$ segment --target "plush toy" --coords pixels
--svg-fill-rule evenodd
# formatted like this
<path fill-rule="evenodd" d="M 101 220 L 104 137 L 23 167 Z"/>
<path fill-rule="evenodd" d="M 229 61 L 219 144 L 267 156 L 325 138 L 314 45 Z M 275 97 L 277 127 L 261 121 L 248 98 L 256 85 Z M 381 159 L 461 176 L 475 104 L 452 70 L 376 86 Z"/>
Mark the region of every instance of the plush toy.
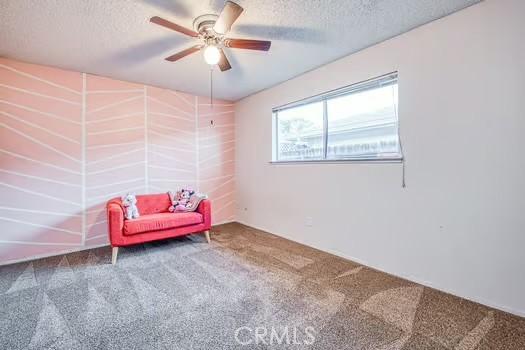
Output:
<path fill-rule="evenodd" d="M 168 194 L 172 204 L 168 210 L 173 213 L 178 212 L 184 212 L 195 211 L 198 207 L 201 201 L 208 198 L 207 195 L 195 193 L 192 189 L 187 188 L 179 191 L 174 195 L 170 190 Z"/>
<path fill-rule="evenodd" d="M 190 206 L 191 208 L 190 198 L 195 192 L 190 188 L 184 188 L 177 192 L 177 202 L 175 207 L 175 211 L 186 211 Z"/>
<path fill-rule="evenodd" d="M 174 212 L 176 211 L 176 207 L 178 203 L 177 199 L 177 195 L 175 195 L 170 191 L 168 191 L 168 194 L 171 201 L 171 205 L 168 210 L 170 211 L 168 212 Z M 177 193 L 178 195 L 178 192 Z"/>
<path fill-rule="evenodd" d="M 125 216 L 127 220 L 132 219 L 140 217 L 139 212 L 137 206 L 136 207 L 137 200 L 134 194 L 130 193 L 129 193 L 127 194 L 121 198 L 122 204 L 125 208 L 126 210 Z"/>

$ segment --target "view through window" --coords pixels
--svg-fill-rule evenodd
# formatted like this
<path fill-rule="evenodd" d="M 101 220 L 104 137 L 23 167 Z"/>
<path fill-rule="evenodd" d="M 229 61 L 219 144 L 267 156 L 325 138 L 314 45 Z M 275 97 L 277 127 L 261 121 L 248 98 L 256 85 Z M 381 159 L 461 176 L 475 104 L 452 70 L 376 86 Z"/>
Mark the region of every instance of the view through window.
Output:
<path fill-rule="evenodd" d="M 402 158 L 398 132 L 398 118 L 397 114 L 398 94 L 397 73 L 378 78 L 333 91 L 273 110 L 274 120 L 274 161 L 342 160 L 398 160 Z"/>

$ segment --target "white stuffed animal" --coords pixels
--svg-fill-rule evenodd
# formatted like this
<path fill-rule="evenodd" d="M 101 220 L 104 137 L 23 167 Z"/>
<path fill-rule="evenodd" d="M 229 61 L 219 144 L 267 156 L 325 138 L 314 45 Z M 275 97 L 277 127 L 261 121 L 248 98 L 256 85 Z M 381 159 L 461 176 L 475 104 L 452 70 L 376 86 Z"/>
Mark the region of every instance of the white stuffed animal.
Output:
<path fill-rule="evenodd" d="M 129 220 L 130 219 L 138 218 L 140 215 L 137 206 L 136 207 L 137 200 L 134 194 L 130 193 L 127 194 L 121 198 L 122 204 L 126 209 L 125 217 Z"/>

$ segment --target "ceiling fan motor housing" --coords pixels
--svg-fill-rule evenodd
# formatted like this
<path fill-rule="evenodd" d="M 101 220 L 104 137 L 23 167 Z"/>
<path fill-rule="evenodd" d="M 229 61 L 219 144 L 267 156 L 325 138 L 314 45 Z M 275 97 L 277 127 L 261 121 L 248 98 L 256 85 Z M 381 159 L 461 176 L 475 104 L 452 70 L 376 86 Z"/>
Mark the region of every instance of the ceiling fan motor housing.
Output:
<path fill-rule="evenodd" d="M 197 17 L 193 23 L 194 29 L 205 38 L 211 36 L 218 36 L 219 34 L 214 31 L 213 28 L 217 20 L 218 16 L 214 14 L 206 14 Z"/>

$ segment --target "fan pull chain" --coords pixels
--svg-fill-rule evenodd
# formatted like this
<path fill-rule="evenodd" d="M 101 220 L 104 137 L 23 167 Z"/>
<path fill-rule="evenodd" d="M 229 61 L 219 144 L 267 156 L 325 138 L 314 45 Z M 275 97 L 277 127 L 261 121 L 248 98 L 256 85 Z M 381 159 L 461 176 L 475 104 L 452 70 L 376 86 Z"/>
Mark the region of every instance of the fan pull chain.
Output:
<path fill-rule="evenodd" d="M 210 69 L 210 100 L 211 108 L 213 108 L 213 66 L 211 66 Z"/>

